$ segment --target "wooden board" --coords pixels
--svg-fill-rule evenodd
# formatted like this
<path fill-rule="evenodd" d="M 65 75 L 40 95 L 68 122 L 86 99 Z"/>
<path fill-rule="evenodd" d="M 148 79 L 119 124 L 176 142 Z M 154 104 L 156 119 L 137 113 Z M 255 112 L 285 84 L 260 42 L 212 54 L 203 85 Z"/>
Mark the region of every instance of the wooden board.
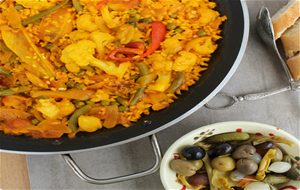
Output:
<path fill-rule="evenodd" d="M 30 190 L 30 184 L 27 164 L 26 155 L 15 154 L 7 153 L 0 152 L 0 189 L 3 190 L 10 190 L 15 189 Z"/>

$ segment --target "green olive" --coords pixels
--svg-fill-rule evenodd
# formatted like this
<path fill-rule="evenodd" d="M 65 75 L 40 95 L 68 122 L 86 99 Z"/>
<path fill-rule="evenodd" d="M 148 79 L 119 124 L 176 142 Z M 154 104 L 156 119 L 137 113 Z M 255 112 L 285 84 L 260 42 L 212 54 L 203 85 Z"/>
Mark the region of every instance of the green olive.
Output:
<path fill-rule="evenodd" d="M 203 29 L 199 29 L 201 30 L 197 31 L 197 35 L 200 36 L 206 36 L 207 34 L 205 30 Z"/>
<path fill-rule="evenodd" d="M 76 85 L 76 82 L 73 80 L 71 80 L 67 82 L 66 85 L 67 87 L 72 88 Z"/>
<path fill-rule="evenodd" d="M 110 105 L 110 102 L 106 100 L 104 100 L 100 102 L 102 106 L 106 106 Z"/>
<path fill-rule="evenodd" d="M 169 30 L 173 30 L 178 26 L 174 23 L 170 23 L 165 27 Z"/>
<path fill-rule="evenodd" d="M 192 162 L 185 160 L 180 159 L 176 159 L 171 162 L 171 166 L 172 170 L 181 175 L 187 176 L 191 176 L 195 174 L 197 170 L 197 168 Z"/>
<path fill-rule="evenodd" d="M 33 125 L 37 125 L 41 122 L 37 119 L 32 119 L 31 122 Z"/>
<path fill-rule="evenodd" d="M 142 22 L 147 23 L 152 23 L 154 21 L 150 18 L 144 18 L 142 21 Z"/>
<path fill-rule="evenodd" d="M 178 14 L 177 13 L 173 13 L 169 15 L 171 18 L 177 18 Z"/>
<path fill-rule="evenodd" d="M 199 160 L 192 160 L 191 162 L 196 166 L 197 170 L 200 170 L 201 169 L 203 165 L 203 161 L 201 159 Z"/>
<path fill-rule="evenodd" d="M 129 12 L 127 13 L 132 15 L 137 13 L 138 12 L 134 9 L 132 9 L 128 11 Z"/>
<path fill-rule="evenodd" d="M 80 102 L 76 102 L 75 105 L 75 107 L 79 109 L 80 108 L 86 105 L 85 104 L 85 103 L 81 101 Z"/>
<path fill-rule="evenodd" d="M 236 164 L 234 159 L 230 157 L 224 156 L 219 156 L 221 157 L 217 157 L 213 159 L 211 163 L 212 167 L 218 170 L 226 172 L 227 171 L 232 171 L 234 169 Z"/>
<path fill-rule="evenodd" d="M 86 73 L 85 72 L 84 70 L 80 70 L 76 75 L 77 76 L 82 76 Z"/>

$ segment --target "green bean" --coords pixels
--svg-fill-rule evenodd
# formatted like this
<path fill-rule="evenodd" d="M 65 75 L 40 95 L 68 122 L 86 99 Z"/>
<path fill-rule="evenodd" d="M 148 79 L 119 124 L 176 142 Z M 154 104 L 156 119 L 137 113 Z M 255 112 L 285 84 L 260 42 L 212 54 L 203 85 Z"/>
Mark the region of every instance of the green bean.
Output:
<path fill-rule="evenodd" d="M 13 53 L 9 60 L 10 63 L 12 64 L 19 63 L 19 61 L 17 59 L 17 55 L 14 53 Z"/>
<path fill-rule="evenodd" d="M 21 5 L 16 5 L 15 8 L 18 12 L 19 11 L 25 8 Z"/>
<path fill-rule="evenodd" d="M 91 68 L 93 67 L 87 66 L 81 66 L 82 69 L 89 71 L 95 72 L 95 69 Z"/>
<path fill-rule="evenodd" d="M 139 76 L 143 77 L 141 76 L 148 75 L 150 72 L 148 66 L 143 62 L 142 62 L 135 63 L 136 67 L 137 65 L 139 69 L 141 73 L 141 75 Z"/>
<path fill-rule="evenodd" d="M 248 133 L 242 132 L 233 132 L 231 133 L 227 133 L 215 135 L 208 138 L 204 140 L 207 143 L 215 143 L 231 141 L 240 140 L 248 140 L 250 137 Z"/>
<path fill-rule="evenodd" d="M 173 93 L 183 84 L 185 77 L 185 73 L 184 71 L 181 71 L 177 72 L 176 76 L 173 82 L 170 87 L 166 90 L 169 93 Z"/>
<path fill-rule="evenodd" d="M 77 131 L 78 127 L 78 120 L 79 116 L 80 116 L 88 112 L 92 109 L 92 106 L 90 105 L 86 105 L 80 108 L 81 109 L 76 110 L 70 118 L 69 121 L 68 126 L 73 132 Z"/>
<path fill-rule="evenodd" d="M 197 35 L 200 36 L 206 36 L 207 34 L 205 30 L 203 29 L 199 29 L 201 30 L 197 31 Z"/>
<path fill-rule="evenodd" d="M 44 96 L 39 96 L 34 99 L 49 99 L 51 97 L 47 96 L 43 95 Z"/>
<path fill-rule="evenodd" d="M 142 22 L 147 23 L 152 23 L 154 21 L 150 18 L 144 18 L 142 21 Z"/>
<path fill-rule="evenodd" d="M 141 95 L 143 95 L 143 94 L 145 90 L 145 88 L 139 88 L 136 93 L 135 93 L 133 97 L 130 101 L 130 105 L 134 105 L 138 102 Z"/>
<path fill-rule="evenodd" d="M 10 51 L 11 51 L 6 45 L 4 41 L 0 41 L 0 47 L 3 52 Z"/>
<path fill-rule="evenodd" d="M 169 30 L 173 30 L 178 26 L 174 23 L 168 23 L 170 24 L 166 25 L 166 28 Z"/>
<path fill-rule="evenodd" d="M 171 13 L 169 16 L 172 18 L 177 18 L 178 14 L 176 13 Z"/>
<path fill-rule="evenodd" d="M 85 103 L 81 101 L 75 103 L 75 107 L 79 109 L 80 108 L 86 105 L 85 104 Z"/>
<path fill-rule="evenodd" d="M 5 96 L 12 95 L 18 93 L 16 91 L 9 89 L 4 90 L 0 91 L 0 96 Z"/>
<path fill-rule="evenodd" d="M 126 99 L 120 96 L 118 96 L 116 100 L 118 100 L 116 101 L 125 106 L 127 106 L 129 105 L 129 101 Z"/>
<path fill-rule="evenodd" d="M 33 125 L 37 125 L 41 122 L 39 120 L 35 118 L 36 119 L 32 119 L 31 122 Z"/>
<path fill-rule="evenodd" d="M 66 67 L 60 67 L 60 71 L 66 73 L 68 73 L 68 69 L 67 71 Z"/>
<path fill-rule="evenodd" d="M 76 11 L 79 12 L 79 11 L 83 11 L 83 8 L 81 4 L 80 4 L 78 0 L 72 0 L 73 5 Z"/>
<path fill-rule="evenodd" d="M 63 6 L 67 4 L 69 1 L 70 0 L 66 0 L 61 3 L 53 7 L 46 11 L 40 13 L 22 22 L 22 25 L 27 26 L 27 25 L 40 19 L 50 13 L 59 9 Z"/>
<path fill-rule="evenodd" d="M 106 100 L 104 100 L 100 102 L 102 106 L 106 106 L 110 105 L 110 102 Z"/>
<path fill-rule="evenodd" d="M 0 67 L 0 74 L 7 75 L 11 75 L 11 72 L 4 68 L 5 67 Z"/>

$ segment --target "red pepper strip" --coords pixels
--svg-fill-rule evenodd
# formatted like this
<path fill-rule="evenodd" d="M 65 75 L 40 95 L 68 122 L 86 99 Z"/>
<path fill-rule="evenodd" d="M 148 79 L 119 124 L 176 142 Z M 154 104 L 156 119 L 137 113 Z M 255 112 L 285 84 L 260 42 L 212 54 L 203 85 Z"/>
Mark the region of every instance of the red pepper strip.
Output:
<path fill-rule="evenodd" d="M 9 87 L 8 83 L 7 85 L 0 77 L 0 85 L 6 86 Z"/>
<path fill-rule="evenodd" d="M 124 47 L 131 48 L 135 48 L 144 49 L 144 43 L 142 42 L 132 42 L 124 45 L 126 46 Z"/>
<path fill-rule="evenodd" d="M 151 23 L 152 27 L 152 31 L 151 38 L 152 41 L 149 48 L 146 53 L 143 54 L 139 56 L 134 57 L 122 58 L 115 57 L 116 53 L 122 53 L 123 49 L 119 48 L 118 48 L 114 50 L 109 54 L 109 58 L 116 61 L 127 61 L 138 60 L 143 58 L 151 54 L 157 50 L 160 46 L 161 42 L 163 42 L 165 38 L 166 32 L 167 31 L 165 26 L 162 22 L 156 21 Z M 126 48 L 129 49 L 136 49 L 137 51 L 137 48 Z M 127 51 L 129 51 L 128 49 Z"/>
<path fill-rule="evenodd" d="M 95 9 L 97 10 L 101 10 L 100 9 L 103 5 L 107 4 L 109 0 L 104 0 L 100 2 L 96 5 Z"/>
<path fill-rule="evenodd" d="M 143 54 L 144 51 L 142 49 L 136 48 L 131 48 L 121 47 L 119 48 L 118 48 L 112 51 L 109 55 L 110 59 L 117 61 L 119 61 L 124 62 L 133 60 L 133 57 L 121 58 L 114 56 L 118 53 L 129 54 Z"/>

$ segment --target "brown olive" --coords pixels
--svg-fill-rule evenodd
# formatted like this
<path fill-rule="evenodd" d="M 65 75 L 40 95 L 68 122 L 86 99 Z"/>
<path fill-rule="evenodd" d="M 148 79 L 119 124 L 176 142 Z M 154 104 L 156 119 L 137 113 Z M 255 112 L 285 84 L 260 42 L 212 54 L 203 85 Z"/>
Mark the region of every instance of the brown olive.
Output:
<path fill-rule="evenodd" d="M 192 162 L 185 160 L 180 159 L 176 159 L 171 162 L 171 168 L 177 173 L 181 175 L 187 176 L 191 176 L 195 174 L 197 170 L 197 168 Z"/>
<path fill-rule="evenodd" d="M 194 186 L 203 185 L 208 185 L 209 183 L 209 181 L 207 173 L 196 173 L 196 174 L 192 176 L 188 179 L 188 183 Z"/>
<path fill-rule="evenodd" d="M 255 146 L 256 150 L 263 150 L 272 148 L 274 144 L 273 141 L 269 141 L 262 143 Z"/>
<path fill-rule="evenodd" d="M 250 145 L 243 145 L 239 146 L 234 152 L 233 151 L 232 158 L 237 159 L 249 158 L 249 157 L 253 156 L 253 155 L 256 151 L 255 147 L 254 147 Z"/>
<path fill-rule="evenodd" d="M 230 157 L 224 156 L 219 156 L 221 157 L 214 158 L 211 163 L 212 167 L 218 170 L 226 172 L 224 171 L 232 171 L 235 167 L 236 164 L 234 159 Z"/>
<path fill-rule="evenodd" d="M 250 159 L 240 159 L 239 161 L 238 159 L 236 166 L 237 166 L 237 170 L 245 174 L 250 175 L 256 172 L 258 168 L 258 165 L 254 160 Z"/>

